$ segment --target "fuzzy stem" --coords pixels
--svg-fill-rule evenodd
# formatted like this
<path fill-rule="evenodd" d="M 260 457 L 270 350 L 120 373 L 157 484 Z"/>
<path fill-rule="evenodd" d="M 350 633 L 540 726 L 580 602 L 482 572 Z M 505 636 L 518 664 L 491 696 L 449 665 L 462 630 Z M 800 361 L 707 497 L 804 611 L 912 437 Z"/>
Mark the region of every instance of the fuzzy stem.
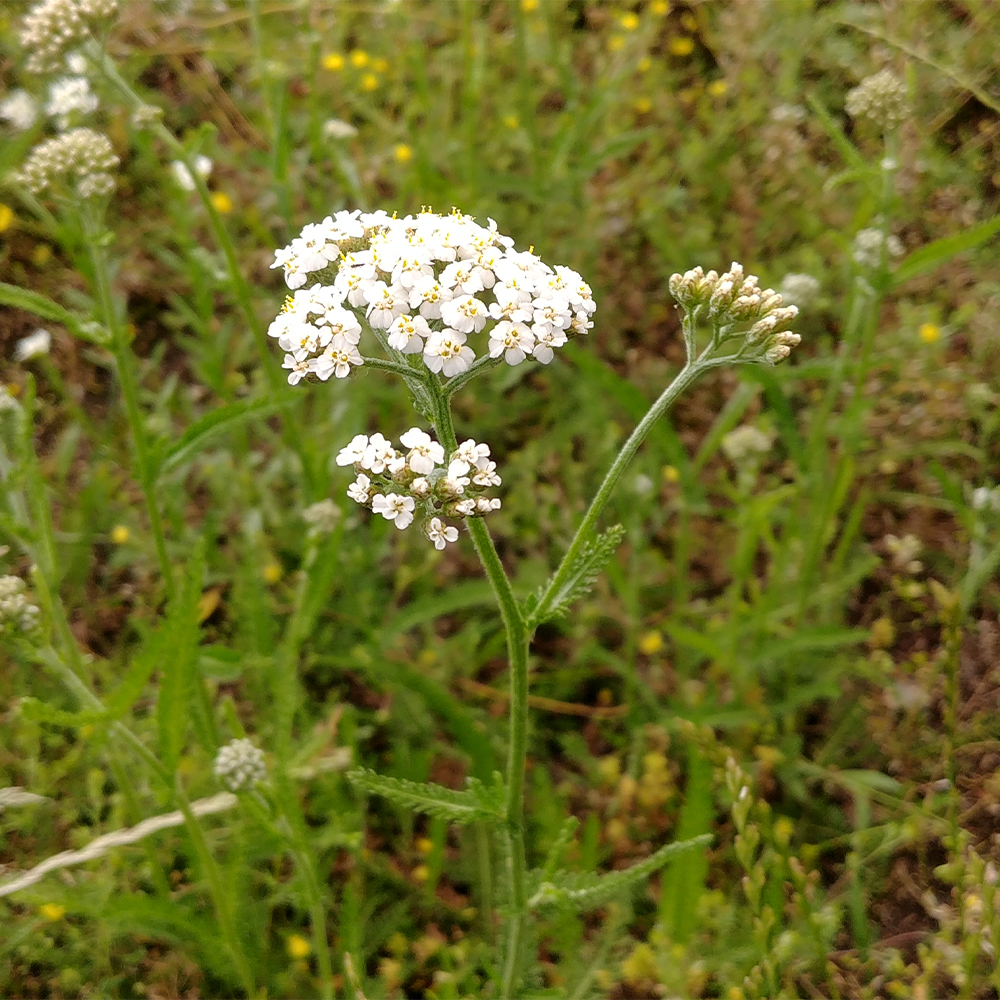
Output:
<path fill-rule="evenodd" d="M 681 371 L 653 404 L 627 440 L 606 474 L 555 574 L 547 587 L 531 617 L 533 623 L 541 621 L 568 578 L 586 543 L 591 539 L 597 521 L 608 502 L 617 483 L 651 429 L 676 399 L 711 363 L 703 356 L 696 361 L 690 359 Z"/>

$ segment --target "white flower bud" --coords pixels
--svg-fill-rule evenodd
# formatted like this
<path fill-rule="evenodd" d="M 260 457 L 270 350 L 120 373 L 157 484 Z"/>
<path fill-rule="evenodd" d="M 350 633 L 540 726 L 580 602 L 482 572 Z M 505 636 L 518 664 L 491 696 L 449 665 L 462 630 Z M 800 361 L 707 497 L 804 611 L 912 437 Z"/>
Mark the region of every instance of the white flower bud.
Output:
<path fill-rule="evenodd" d="M 34 148 L 20 171 L 15 174 L 15 180 L 27 187 L 35 196 L 40 196 L 51 188 L 54 193 L 61 193 L 62 189 L 68 189 L 70 194 L 83 199 L 108 194 L 114 189 L 114 181 L 110 171 L 120 163 L 107 137 L 90 129 L 81 127 L 73 129 L 61 135 L 43 142 Z"/>
<path fill-rule="evenodd" d="M 56 71 L 61 68 L 63 54 L 91 37 L 93 30 L 99 23 L 112 17 L 118 11 L 118 0 L 44 0 L 32 8 L 24 20 L 20 36 L 21 47 L 28 53 L 26 67 L 29 72 L 40 73 Z"/>
<path fill-rule="evenodd" d="M 263 752 L 247 739 L 235 739 L 218 750 L 213 767 L 214 774 L 231 792 L 250 790 L 266 778 L 266 769 Z"/>
<path fill-rule="evenodd" d="M 908 110 L 905 84 L 888 68 L 866 78 L 856 87 L 849 91 L 845 101 L 845 109 L 852 118 L 868 120 L 884 131 L 895 127 L 906 117 Z"/>

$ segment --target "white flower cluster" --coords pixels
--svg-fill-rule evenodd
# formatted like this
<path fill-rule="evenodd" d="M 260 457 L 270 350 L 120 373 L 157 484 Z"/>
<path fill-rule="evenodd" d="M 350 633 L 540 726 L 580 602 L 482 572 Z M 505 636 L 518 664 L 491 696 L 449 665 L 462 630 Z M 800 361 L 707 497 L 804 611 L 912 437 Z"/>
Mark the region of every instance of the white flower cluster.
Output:
<path fill-rule="evenodd" d="M 894 235 L 885 236 L 880 228 L 866 228 L 856 233 L 852 246 L 852 256 L 856 263 L 868 269 L 875 270 L 879 269 L 883 263 L 883 258 L 893 258 L 901 256 L 905 252 L 902 242 Z"/>
<path fill-rule="evenodd" d="M 462 517 L 482 515 L 501 507 L 499 498 L 486 496 L 486 490 L 502 485 L 488 445 L 470 439 L 463 441 L 447 459 L 442 445 L 418 428 L 411 428 L 399 438 L 404 452 L 398 451 L 380 434 L 356 436 L 337 456 L 337 465 L 354 467 L 357 477 L 347 491 L 349 497 L 395 523 L 397 528 L 404 529 L 412 523 L 418 506 L 424 518 L 424 532 L 438 550 L 457 540 L 458 530 L 444 523 L 439 515 Z"/>
<path fill-rule="evenodd" d="M 0 635 L 12 633 L 30 633 L 37 625 L 40 610 L 27 599 L 25 582 L 19 577 L 10 575 L 0 576 Z"/>
<path fill-rule="evenodd" d="M 795 305 L 784 306 L 782 296 L 772 289 L 760 289 L 756 275 L 745 275 L 742 265 L 733 261 L 730 270 L 720 275 L 714 269 L 706 273 L 699 267 L 670 277 L 668 286 L 672 295 L 686 310 L 695 311 L 707 307 L 708 313 L 723 340 L 738 337 L 744 339 L 748 345 L 758 345 L 758 351 L 746 359 L 762 360 L 774 364 L 788 357 L 792 348 L 800 343 L 800 335 L 787 331 L 787 326 L 799 313 Z"/>
<path fill-rule="evenodd" d="M 773 442 L 773 436 L 752 425 L 741 425 L 723 436 L 721 446 L 728 458 L 737 465 L 742 465 L 770 452 Z"/>
<path fill-rule="evenodd" d="M 867 77 L 856 87 L 849 91 L 845 100 L 845 110 L 853 119 L 867 119 L 880 128 L 888 129 L 898 125 L 906 116 L 908 107 L 905 84 L 890 69 L 886 68 L 871 76 Z"/>
<path fill-rule="evenodd" d="M 48 116 L 55 119 L 57 128 L 62 131 L 68 128 L 74 116 L 88 114 L 96 110 L 99 105 L 98 97 L 91 91 L 88 79 L 82 75 L 57 78 L 50 84 L 48 100 L 45 106 L 45 111 Z"/>
<path fill-rule="evenodd" d="M 36 195 L 41 195 L 49 188 L 57 188 L 65 181 L 74 195 L 84 199 L 108 194 L 114 189 L 114 180 L 110 172 L 120 162 L 106 136 L 85 127 L 79 127 L 43 142 L 34 148 L 22 168 L 15 175 L 15 179 Z"/>
<path fill-rule="evenodd" d="M 20 44 L 29 53 L 26 65 L 28 72 L 43 73 L 59 70 L 62 56 L 67 50 L 78 45 L 90 37 L 97 23 L 113 16 L 118 11 L 118 0 L 44 0 L 34 6 L 24 19 L 20 36 Z"/>
<path fill-rule="evenodd" d="M 232 792 L 251 789 L 266 778 L 266 769 L 263 752 L 248 739 L 235 739 L 219 749 L 214 762 L 213 771 L 218 780 Z"/>
<path fill-rule="evenodd" d="M 315 535 L 325 535 L 333 532 L 341 516 L 341 510 L 330 497 L 306 507 L 302 512 L 303 519 Z"/>
<path fill-rule="evenodd" d="M 820 282 L 812 275 L 801 273 L 789 273 L 782 279 L 778 290 L 784 301 L 801 309 L 809 307 L 815 303 L 819 296 L 821 288 Z"/>
<path fill-rule="evenodd" d="M 295 290 L 268 331 L 287 353 L 284 362 L 292 385 L 310 372 L 322 380 L 346 377 L 353 367 L 364 363 L 358 348 L 362 332 L 360 317 L 401 355 L 420 355 L 427 368 L 448 378 L 468 370 L 478 355 L 468 338 L 478 336 L 489 355 L 515 366 L 529 356 L 546 365 L 571 333 L 586 333 L 593 325 L 589 318 L 597 308 L 590 288 L 575 271 L 558 265 L 550 267 L 529 251 L 514 251 L 512 239 L 499 234 L 492 219 L 487 229 L 456 210 L 446 217 L 428 211 L 398 219 L 385 213 L 340 212 L 320 223 L 307 225 L 291 244 L 276 252 L 273 267 L 283 269 L 288 288 Z"/>
<path fill-rule="evenodd" d="M 36 121 L 38 112 L 37 102 L 31 94 L 21 88 L 13 91 L 0 102 L 0 119 L 10 122 L 11 126 L 18 131 L 24 131 L 30 128 Z"/>

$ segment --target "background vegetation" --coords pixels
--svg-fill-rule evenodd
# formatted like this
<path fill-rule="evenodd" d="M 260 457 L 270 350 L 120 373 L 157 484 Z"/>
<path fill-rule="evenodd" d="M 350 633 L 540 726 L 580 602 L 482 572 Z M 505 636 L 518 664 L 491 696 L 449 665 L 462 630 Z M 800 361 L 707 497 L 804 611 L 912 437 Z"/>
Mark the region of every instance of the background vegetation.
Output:
<path fill-rule="evenodd" d="M 1000 267 L 990 224 L 1000 201 L 999 9 L 987 2 L 871 3 L 317 2 L 126 3 L 107 44 L 113 59 L 189 150 L 212 158 L 209 185 L 260 322 L 267 324 L 286 294 L 271 255 L 303 226 L 341 208 L 461 209 L 585 275 L 598 299 L 595 329 L 544 367 L 505 368 L 456 397 L 460 434 L 489 441 L 504 477 L 504 507 L 489 522 L 521 594 L 543 583 L 615 450 L 684 357 L 666 277 L 698 264 L 724 270 L 734 258 L 775 288 L 789 272 L 814 275 L 821 289 L 795 326 L 804 342 L 786 366 L 713 372 L 656 429 L 612 506 L 627 535 L 604 580 L 572 616 L 542 627 L 533 649 L 529 805 L 536 864 L 570 812 L 581 821 L 565 856 L 568 867 L 621 868 L 675 838 L 715 834 L 703 861 L 686 859 L 585 922 L 556 916 L 539 927 L 531 996 L 996 996 L 1000 638 L 1000 449 Z M 474 837 L 357 794 L 341 775 L 351 763 L 455 787 L 502 764 L 506 689 L 500 624 L 467 540 L 439 555 L 418 535 L 358 517 L 333 456 L 354 434 L 410 426 L 403 393 L 376 371 L 289 391 L 274 386 L 276 351 L 263 358 L 204 206 L 174 179 L 171 152 L 97 79 L 100 106 L 86 121 L 109 134 L 122 163 L 109 213 L 115 311 L 129 331 L 155 482 L 136 455 L 111 354 L 50 317 L 52 352 L 18 363 L 14 348 L 41 320 L 20 308 L 0 312 L 0 379 L 33 413 L 34 460 L 6 435 L 2 572 L 56 581 L 79 662 L 105 707 L 87 716 L 35 643 L 6 643 L 0 673 L 0 782 L 47 798 L 0 811 L 0 882 L 54 854 L 176 808 L 176 792 L 115 734 L 119 721 L 176 766 L 178 786 L 191 801 L 218 793 L 211 766 L 218 745 L 244 733 L 281 761 L 302 818 L 298 844 L 314 858 L 339 996 L 484 996 L 493 957 Z M 247 803 L 201 819 L 202 839 L 178 825 L 0 898 L 0 994 L 6 996 L 231 997 L 242 983 L 220 946 L 215 906 L 232 907 L 254 982 L 271 997 L 321 993 L 309 878 Z M 99 314 L 82 239 L 9 186 L 0 193 L 2 281 L 46 294 L 86 322 Z M 846 91 L 885 65 L 907 82 L 911 110 L 891 148 L 843 113 Z M 865 274 L 850 256 L 854 234 L 871 226 L 895 233 L 905 250 L 894 269 Z M 0 5 L 0 67 L 6 89 L 41 87 L 25 73 L 16 31 L 27 4 Z M 180 594 L 171 611 L 142 496 L 154 489 Z M 0 172 L 10 172 L 52 127 L 42 120 L 24 133 L 1 123 Z M 195 711 L 164 683 L 162 644 L 189 651 Z M 309 531 L 301 511 L 329 495 L 344 510 L 332 534 Z M 756 427 L 762 450 L 733 445 L 738 426 Z M 293 719 L 291 745 L 276 749 L 285 717 Z M 39 518 L 51 503 L 51 552 Z"/>

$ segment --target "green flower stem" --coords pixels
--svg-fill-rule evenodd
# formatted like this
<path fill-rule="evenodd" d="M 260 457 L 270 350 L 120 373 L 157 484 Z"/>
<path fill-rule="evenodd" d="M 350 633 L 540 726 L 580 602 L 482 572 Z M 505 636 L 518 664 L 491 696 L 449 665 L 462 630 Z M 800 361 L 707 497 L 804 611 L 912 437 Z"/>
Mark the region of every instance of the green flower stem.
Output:
<path fill-rule="evenodd" d="M 256 986 L 247 958 L 237 931 L 231 898 L 226 889 L 222 873 L 212 854 L 198 820 L 179 782 L 175 785 L 175 795 L 201 866 L 208 880 L 210 890 L 226 947 L 234 964 L 243 989 L 249 998 L 256 996 Z"/>
<path fill-rule="evenodd" d="M 520 957 L 524 942 L 528 915 L 526 880 L 527 873 L 524 830 L 524 775 L 527 750 L 528 698 L 528 652 L 531 635 L 484 520 L 478 517 L 468 517 L 466 524 L 498 604 L 506 633 L 510 678 L 509 730 L 504 829 L 509 862 L 510 915 L 500 997 L 513 997 L 518 986 Z M 448 455 L 458 447 L 448 400 L 438 378 L 430 378 L 427 383 L 432 398 L 438 439 Z"/>
<path fill-rule="evenodd" d="M 155 494 L 155 472 L 153 468 L 144 424 L 138 397 L 138 384 L 131 350 L 125 331 L 119 322 L 113 300 L 104 243 L 105 234 L 93 216 L 88 211 L 83 217 L 92 267 L 94 288 L 103 323 L 111 334 L 111 350 L 114 357 L 136 455 L 140 484 L 144 497 L 161 573 L 168 599 L 174 597 L 174 583 L 172 569 L 167 553 L 163 527 Z"/>
<path fill-rule="evenodd" d="M 710 349 L 695 361 L 690 358 L 685 366 L 654 403 L 632 433 L 608 470 L 555 574 L 542 596 L 532 615 L 532 621 L 540 621 L 567 580 L 574 564 L 585 546 L 592 536 L 598 519 L 608 502 L 617 483 L 651 429 L 684 390 L 695 381 L 702 372 L 714 364 L 706 357 Z"/>

